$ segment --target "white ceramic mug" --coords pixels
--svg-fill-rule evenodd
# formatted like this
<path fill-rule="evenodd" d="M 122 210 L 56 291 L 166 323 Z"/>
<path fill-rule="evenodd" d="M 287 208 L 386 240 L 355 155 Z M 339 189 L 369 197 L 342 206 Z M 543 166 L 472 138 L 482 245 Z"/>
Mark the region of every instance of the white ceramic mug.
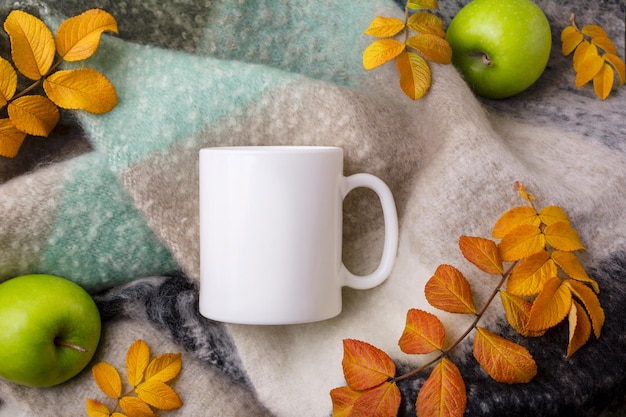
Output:
<path fill-rule="evenodd" d="M 346 286 L 358 289 L 367 289 L 378 285 L 388 277 L 394 264 L 398 243 L 398 220 L 393 196 L 386 184 L 376 176 L 362 173 L 343 177 L 343 150 L 337 147 L 305 146 L 243 146 L 200 149 L 200 267 L 201 275 L 199 308 L 202 315 L 213 320 L 245 324 L 287 324 L 311 322 L 331 318 L 339 314 L 342 308 L 341 287 Z M 342 224 L 343 198 L 356 187 L 367 187 L 376 192 L 380 199 L 384 218 L 384 247 L 379 267 L 367 276 L 354 276 L 342 263 Z"/>

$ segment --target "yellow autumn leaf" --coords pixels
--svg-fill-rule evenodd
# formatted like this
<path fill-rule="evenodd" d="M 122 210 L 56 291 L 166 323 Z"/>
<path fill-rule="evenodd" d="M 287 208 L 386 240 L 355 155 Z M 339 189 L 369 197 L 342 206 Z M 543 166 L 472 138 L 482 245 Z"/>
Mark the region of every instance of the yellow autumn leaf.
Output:
<path fill-rule="evenodd" d="M 537 366 L 529 351 L 520 345 L 505 339 L 481 327 L 477 327 L 474 339 L 473 354 L 476 359 L 489 376 L 498 382 L 511 384 L 522 383 L 526 383 L 533 379 L 537 372 Z"/>
<path fill-rule="evenodd" d="M 107 406 L 100 402 L 89 398 L 86 398 L 86 413 L 88 417 L 110 417 L 111 413 Z"/>
<path fill-rule="evenodd" d="M 511 231 L 521 225 L 529 225 L 537 227 L 542 223 L 535 209 L 529 206 L 520 206 L 508 210 L 496 221 L 491 235 L 495 238 L 502 238 Z"/>
<path fill-rule="evenodd" d="M 122 387 L 121 378 L 115 367 L 106 362 L 98 362 L 92 369 L 92 374 L 95 381 L 99 388 L 109 397 L 115 399 L 119 398 L 122 393 Z"/>
<path fill-rule="evenodd" d="M 380 40 L 376 40 L 366 48 L 363 54 L 363 65 L 366 70 L 371 70 L 394 59 L 405 50 L 405 44 L 399 41 L 392 39 L 384 39 Z"/>
<path fill-rule="evenodd" d="M 539 215 L 539 220 L 546 225 L 550 225 L 557 222 L 564 222 L 568 224 L 570 223 L 569 217 L 565 211 L 561 207 L 557 206 L 547 206 L 540 210 Z"/>
<path fill-rule="evenodd" d="M 121 408 L 124 412 L 127 417 L 156 417 L 156 414 L 152 410 L 148 404 L 139 397 L 131 396 L 124 396 L 120 399 L 119 404 Z"/>
<path fill-rule="evenodd" d="M 538 331 L 531 331 L 527 329 L 527 325 L 532 307 L 532 304 L 524 298 L 510 293 L 501 289 L 500 293 L 502 305 L 508 322 L 514 330 L 523 336 L 528 337 L 536 337 L 544 335 L 546 330 Z"/>
<path fill-rule="evenodd" d="M 604 63 L 603 67 L 597 75 L 593 79 L 593 87 L 596 94 L 601 100 L 605 100 L 609 95 L 612 89 L 615 75 L 612 69 L 608 63 Z"/>
<path fill-rule="evenodd" d="M 557 222 L 547 226 L 544 230 L 545 240 L 554 248 L 561 251 L 569 251 L 584 250 L 585 248 L 580 239 L 575 229 L 570 224 L 563 222 Z"/>
<path fill-rule="evenodd" d="M 564 56 L 566 56 L 572 53 L 578 45 L 582 42 L 584 38 L 583 34 L 578 31 L 574 26 L 568 25 L 570 26 L 565 27 L 561 33 L 562 48 L 562 52 Z"/>
<path fill-rule="evenodd" d="M 441 64 L 448 64 L 451 62 L 452 50 L 447 40 L 439 36 L 427 33 L 420 33 L 411 37 L 407 40 L 406 45 L 418 51 L 427 59 L 433 62 Z"/>
<path fill-rule="evenodd" d="M 16 91 L 17 85 L 17 74 L 13 67 L 6 59 L 0 58 L 0 107 L 5 106 L 9 100 L 13 97 Z"/>
<path fill-rule="evenodd" d="M 456 268 L 450 265 L 443 264 L 438 267 L 434 274 L 427 282 L 425 286 L 425 296 L 428 302 L 434 307 L 451 313 L 474 314 L 476 310 L 472 296 L 470 284 L 461 272 Z"/>
<path fill-rule="evenodd" d="M 418 100 L 424 96 L 428 91 L 432 82 L 432 78 L 430 69 L 426 60 L 417 53 L 404 51 L 397 57 L 396 64 L 400 76 L 399 81 L 401 89 L 407 96 L 413 100 Z"/>
<path fill-rule="evenodd" d="M 566 317 L 570 310 L 572 299 L 572 293 L 569 286 L 563 284 L 561 280 L 557 277 L 553 277 L 546 282 L 542 291 L 537 297 L 534 302 L 527 325 L 528 331 L 538 331 L 548 329 L 558 324 Z"/>
<path fill-rule="evenodd" d="M 604 65 L 604 59 L 599 56 L 596 45 L 591 44 L 586 48 L 586 53 L 582 55 L 581 60 L 577 62 L 576 53 L 574 56 L 574 64 L 576 71 L 575 86 L 578 88 L 584 85 L 593 79 L 597 75 Z"/>
<path fill-rule="evenodd" d="M 175 378 L 180 372 L 182 368 L 182 357 L 180 353 L 167 353 L 158 356 L 150 362 L 145 371 L 145 381 L 152 381 L 167 382 Z"/>
<path fill-rule="evenodd" d="M 491 240 L 479 237 L 461 236 L 459 240 L 460 249 L 464 257 L 484 272 L 491 274 L 503 274 L 503 266 L 500 254 L 496 243 Z"/>
<path fill-rule="evenodd" d="M 438 1 L 436 0 L 408 0 L 407 5 L 408 8 L 413 10 L 426 9 L 430 10 L 434 10 L 438 9 Z"/>
<path fill-rule="evenodd" d="M 379 38 L 383 38 L 392 37 L 396 35 L 400 32 L 405 28 L 404 22 L 397 18 L 386 17 L 376 16 L 370 24 L 370 26 L 366 29 L 365 34 Z"/>
<path fill-rule="evenodd" d="M 461 374 L 455 363 L 444 357 L 433 369 L 430 375 L 424 383 L 418 394 L 416 401 L 416 407 L 417 415 L 421 417 L 462 417 L 466 411 L 467 401 L 467 396 L 465 384 Z"/>
<path fill-rule="evenodd" d="M 501 254 L 502 260 L 506 262 L 510 262 L 525 258 L 544 250 L 546 240 L 544 235 L 539 228 L 528 224 L 523 224 L 510 231 L 503 237 L 498 246 Z"/>
<path fill-rule="evenodd" d="M 600 338 L 601 330 L 605 321 L 605 314 L 597 296 L 589 287 L 582 283 L 574 280 L 566 280 L 565 284 L 571 291 L 576 298 L 582 302 L 591 320 L 592 325 L 596 338 Z"/>
<path fill-rule="evenodd" d="M 605 37 L 594 37 L 590 42 L 605 51 L 605 53 L 617 54 L 617 49 L 614 44 L 608 37 L 604 36 Z"/>
<path fill-rule="evenodd" d="M 7 17 L 4 24 L 4 28 L 10 38 L 12 58 L 15 65 L 20 72 L 29 79 L 36 80 L 47 74 L 51 67 L 53 62 L 56 49 L 53 36 L 51 32 L 44 22 L 32 15 L 19 10 L 13 10 Z"/>
<path fill-rule="evenodd" d="M 145 372 L 150 360 L 150 350 L 147 344 L 143 340 L 139 339 L 130 346 L 126 358 L 126 371 L 127 378 L 131 386 L 135 387 L 143 381 Z"/>
<path fill-rule="evenodd" d="M 9 118 L 16 128 L 30 135 L 47 137 L 58 122 L 60 117 L 57 106 L 49 99 L 45 97 L 37 95 L 25 95 L 14 100 L 7 106 Z"/>
<path fill-rule="evenodd" d="M 603 55 L 604 60 L 612 65 L 618 75 L 620 82 L 620 86 L 626 82 L 626 67 L 624 61 L 614 54 L 607 53 Z"/>
<path fill-rule="evenodd" d="M 106 113 L 116 106 L 118 101 L 116 90 L 107 78 L 96 70 L 89 68 L 82 68 L 80 69 L 58 71 L 46 78 L 43 84 L 45 92 L 52 101 L 60 107 L 67 109 L 78 109 L 97 114 Z"/>
<path fill-rule="evenodd" d="M 429 12 L 414 12 L 409 18 L 407 23 L 408 23 L 409 28 L 419 33 L 426 33 L 438 36 L 444 38 L 445 36 L 444 24 L 441 18 Z"/>
<path fill-rule="evenodd" d="M 139 398 L 140 398 L 148 404 L 160 410 L 172 410 L 181 407 L 183 404 L 181 400 L 177 394 L 171 387 L 164 383 L 157 380 L 149 380 L 142 383 L 136 387 L 136 392 Z"/>
<path fill-rule="evenodd" d="M 579 303 L 575 301 L 573 301 L 568 317 L 569 329 L 569 338 L 567 352 L 567 357 L 571 357 L 574 353 L 588 341 L 591 333 L 591 324 L 585 311 Z"/>
<path fill-rule="evenodd" d="M 93 55 L 99 46 L 101 35 L 106 32 L 118 33 L 117 23 L 113 16 L 101 9 L 90 9 L 79 15 L 70 18 L 62 22 L 58 29 L 55 40 L 58 53 L 64 60 L 72 62 L 86 59 Z"/>
<path fill-rule="evenodd" d="M 551 257 L 558 266 L 572 279 L 586 283 L 590 285 L 597 294 L 600 291 L 598 283 L 594 280 L 590 278 L 574 253 L 562 251 L 553 251 Z"/>
<path fill-rule="evenodd" d="M 586 25 L 581 28 L 582 35 L 583 34 L 593 38 L 598 37 L 607 37 L 607 33 L 606 32 L 602 27 L 598 25 L 590 24 L 591 25 Z"/>
<path fill-rule="evenodd" d="M 583 40 L 574 51 L 573 60 L 573 67 L 576 72 L 580 71 L 582 62 L 585 58 L 588 53 L 593 55 L 594 51 L 590 48 L 593 46 L 588 40 Z M 597 47 L 595 53 L 597 56 Z"/>
<path fill-rule="evenodd" d="M 26 133 L 16 128 L 9 119 L 5 118 L 6 119 L 0 119 L 0 156 L 12 158 L 16 156 L 26 136 Z"/>
<path fill-rule="evenodd" d="M 519 296 L 534 296 L 541 292 L 545 283 L 551 278 L 557 276 L 557 267 L 547 251 L 543 250 L 524 259 L 512 270 L 507 281 L 506 289 L 512 294 Z"/>

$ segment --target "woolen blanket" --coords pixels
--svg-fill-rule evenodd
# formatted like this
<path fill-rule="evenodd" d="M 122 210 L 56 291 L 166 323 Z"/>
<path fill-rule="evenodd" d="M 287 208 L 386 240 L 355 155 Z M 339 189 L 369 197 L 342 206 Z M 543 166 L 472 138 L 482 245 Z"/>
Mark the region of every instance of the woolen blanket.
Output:
<path fill-rule="evenodd" d="M 525 92 L 508 100 L 494 101 L 476 98 L 453 65 L 432 64 L 433 86 L 423 100 L 411 101 L 399 89 L 397 69 L 391 63 L 369 72 L 362 69 L 362 52 L 372 39 L 362 33 L 375 16 L 404 17 L 403 7 L 390 0 L 296 2 L 291 0 L 235 1 L 152 0 L 148 1 L 2 1 L 1 18 L 15 8 L 33 13 L 55 28 L 65 18 L 101 6 L 118 20 L 119 36 L 104 35 L 99 51 L 85 63 L 106 75 L 118 92 L 119 104 L 107 115 L 63 111 L 61 122 L 48 139 L 28 137 L 16 159 L 0 158 L 0 281 L 31 272 L 63 276 L 85 287 L 95 297 L 103 316 L 103 337 L 93 362 L 106 361 L 122 370 L 128 346 L 143 338 L 155 353 L 183 352 L 183 370 L 173 384 L 185 405 L 163 416 L 329 416 L 332 408 L 329 390 L 346 384 L 342 372 L 343 339 L 360 339 L 387 351 L 402 372 L 425 362 L 423 357 L 401 353 L 398 344 L 408 308 L 421 308 L 442 318 L 451 341 L 466 329 L 469 318 L 437 311 L 425 301 L 424 286 L 440 263 L 463 268 L 480 305 L 496 284 L 466 263 L 457 247 L 460 235 L 490 237 L 493 224 L 507 209 L 523 204 L 512 185 L 521 180 L 542 206 L 558 205 L 565 209 L 586 248 L 579 258 L 598 285 L 607 320 L 599 340 L 594 339 L 566 360 L 567 323 L 534 340 L 520 337 L 510 327 L 496 302 L 480 324 L 526 346 L 537 362 L 538 374 L 531 383 L 511 386 L 495 382 L 475 363 L 470 336 L 451 355 L 467 383 L 467 416 L 596 416 L 625 391 L 626 336 L 626 94 L 616 89 L 606 101 L 598 100 L 590 85 L 575 89 L 572 59 L 561 55 L 559 34 L 574 12 L 580 24 L 602 24 L 624 58 L 624 3 L 618 0 L 536 0 L 551 23 L 553 42 L 549 65 L 539 81 Z M 345 150 L 345 175 L 365 171 L 383 178 L 395 196 L 400 222 L 400 239 L 395 269 L 387 281 L 371 291 L 344 289 L 342 315 L 319 323 L 284 326 L 246 326 L 214 322 L 199 316 L 198 150 L 204 147 L 227 145 L 338 145 Z M 45 389 L 25 388 L 0 380 L 0 416 L 77 416 L 85 414 L 85 398 L 103 398 L 88 368 L 65 384 Z M 344 207 L 344 263 L 357 274 L 376 267 L 382 245 L 382 219 L 376 197 L 364 191 L 349 194 Z M 428 372 L 399 384 L 404 396 L 399 416 L 415 416 L 415 398 Z M 466 0 L 440 0 L 438 13 L 447 25 Z M 8 57 L 9 41 L 3 33 L 1 54 Z"/>

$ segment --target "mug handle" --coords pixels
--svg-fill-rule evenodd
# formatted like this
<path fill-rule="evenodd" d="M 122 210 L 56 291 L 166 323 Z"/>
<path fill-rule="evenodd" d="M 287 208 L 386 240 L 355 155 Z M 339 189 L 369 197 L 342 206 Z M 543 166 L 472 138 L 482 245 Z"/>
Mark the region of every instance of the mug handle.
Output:
<path fill-rule="evenodd" d="M 384 220 L 384 243 L 382 255 L 377 269 L 370 274 L 361 276 L 353 274 L 341 263 L 341 274 L 343 277 L 343 285 L 356 289 L 367 289 L 372 288 L 382 283 L 390 274 L 394 264 L 397 252 L 398 242 L 398 221 L 396 207 L 392 194 L 388 186 L 381 179 L 371 174 L 361 173 L 345 177 L 345 188 L 343 191 L 343 199 L 352 190 L 356 188 L 363 187 L 373 190 L 378 196 L 380 200 L 383 212 Z"/>

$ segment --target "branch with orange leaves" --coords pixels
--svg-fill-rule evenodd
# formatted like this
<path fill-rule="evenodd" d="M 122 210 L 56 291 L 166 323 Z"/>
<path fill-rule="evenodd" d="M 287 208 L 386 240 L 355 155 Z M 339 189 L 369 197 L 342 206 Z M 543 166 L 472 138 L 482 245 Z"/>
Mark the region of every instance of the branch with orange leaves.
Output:
<path fill-rule="evenodd" d="M 425 286 L 426 299 L 433 307 L 451 313 L 472 314 L 476 316 L 466 331 L 449 346 L 445 347 L 446 335 L 444 325 L 436 315 L 419 309 L 410 309 L 407 314 L 405 328 L 398 343 L 403 352 L 409 354 L 428 354 L 440 351 L 434 359 L 397 377 L 395 363 L 385 352 L 363 341 L 349 339 L 344 341 L 343 373 L 348 386 L 332 389 L 333 417 L 357 417 L 369 415 L 369 411 L 376 408 L 382 417 L 396 417 L 402 397 L 397 383 L 416 375 L 435 365 L 418 394 L 415 408 L 419 416 L 460 417 L 464 414 L 467 402 L 465 386 L 461 372 L 447 356 L 474 330 L 473 356 L 490 377 L 499 382 L 513 384 L 530 382 L 538 372 L 536 364 L 528 349 L 477 325 L 499 292 L 507 321 L 520 335 L 536 338 L 568 317 L 570 331 L 567 353 L 568 358 L 589 341 L 592 329 L 597 339 L 604 322 L 604 312 L 596 295 L 599 291 L 598 284 L 589 277 L 573 252 L 584 248 L 565 211 L 557 206 L 549 206 L 537 211 L 534 206 L 535 197 L 526 191 L 522 183 L 516 183 L 517 192 L 529 204 L 508 210 L 496 222 L 492 232 L 492 237 L 501 239 L 499 243 L 482 237 L 460 236 L 459 245 L 464 257 L 483 272 L 501 277 L 480 312 L 476 310 L 470 284 L 461 271 L 450 265 L 440 265 Z"/>

